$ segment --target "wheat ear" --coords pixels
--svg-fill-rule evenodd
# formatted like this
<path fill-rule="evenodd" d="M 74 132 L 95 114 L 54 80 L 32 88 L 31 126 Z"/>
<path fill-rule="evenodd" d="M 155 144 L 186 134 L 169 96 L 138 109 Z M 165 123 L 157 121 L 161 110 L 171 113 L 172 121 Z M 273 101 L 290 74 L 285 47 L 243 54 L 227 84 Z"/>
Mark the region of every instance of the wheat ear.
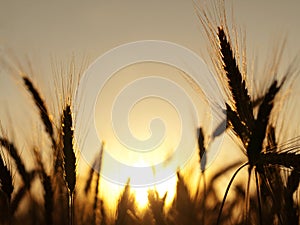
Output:
<path fill-rule="evenodd" d="M 72 116 L 71 107 L 68 103 L 63 111 L 62 120 L 62 128 L 63 150 L 63 158 L 64 172 L 64 176 L 69 192 L 69 224 L 72 225 L 74 224 L 74 193 L 76 182 L 76 159 L 73 142 L 74 138 L 73 123 Z"/>
<path fill-rule="evenodd" d="M 224 30 L 222 27 L 218 27 L 218 36 L 220 47 L 221 57 L 223 64 L 223 68 L 226 74 L 228 80 L 228 84 L 232 95 L 235 107 L 239 116 L 241 120 L 247 127 L 247 128 L 251 130 L 254 124 L 254 120 L 252 103 L 249 95 L 248 90 L 246 87 L 246 83 L 242 76 L 242 75 L 236 61 L 230 42 L 229 42 Z"/>
<path fill-rule="evenodd" d="M 34 102 L 38 109 L 40 114 L 40 117 L 44 125 L 46 133 L 48 134 L 51 140 L 54 149 L 56 149 L 56 143 L 54 137 L 53 125 L 50 118 L 50 115 L 47 108 L 45 103 L 36 87 L 34 86 L 32 82 L 27 76 L 23 76 L 23 81 L 25 85 L 30 93 L 34 101 Z"/>
<path fill-rule="evenodd" d="M 257 161 L 257 165 L 273 165 L 273 166 L 277 165 L 282 166 L 288 168 L 293 168 L 298 172 L 300 172 L 300 154 L 290 153 L 286 152 L 280 153 L 276 153 L 270 152 L 263 154 L 263 153 L 259 155 L 259 159 Z"/>
<path fill-rule="evenodd" d="M 63 151 L 64 157 L 63 155 L 64 164 L 65 180 L 67 184 L 67 186 L 71 194 L 74 191 L 76 182 L 76 160 L 73 143 L 74 134 L 73 127 L 73 123 L 70 104 L 69 106 L 68 104 L 63 111 L 62 127 L 63 127 L 62 131 L 63 139 Z"/>
<path fill-rule="evenodd" d="M 19 155 L 18 151 L 14 144 L 15 143 L 10 142 L 8 139 L 0 137 L 0 145 L 4 147 L 8 152 L 15 163 L 18 171 L 25 185 L 29 190 L 30 186 L 29 176 L 25 168 L 25 166 L 20 156 Z"/>
<path fill-rule="evenodd" d="M 263 148 L 263 142 L 266 136 L 267 127 L 269 123 L 269 120 L 271 112 L 273 108 L 274 103 L 274 99 L 276 95 L 280 89 L 283 83 L 283 81 L 279 86 L 276 80 L 272 83 L 272 84 L 269 89 L 265 95 L 264 99 L 259 108 L 257 118 L 255 121 L 255 126 L 253 130 L 253 132 L 250 138 L 249 143 L 247 147 L 247 155 L 249 160 L 250 166 L 254 165 L 255 161 L 258 159 L 259 155 Z"/>

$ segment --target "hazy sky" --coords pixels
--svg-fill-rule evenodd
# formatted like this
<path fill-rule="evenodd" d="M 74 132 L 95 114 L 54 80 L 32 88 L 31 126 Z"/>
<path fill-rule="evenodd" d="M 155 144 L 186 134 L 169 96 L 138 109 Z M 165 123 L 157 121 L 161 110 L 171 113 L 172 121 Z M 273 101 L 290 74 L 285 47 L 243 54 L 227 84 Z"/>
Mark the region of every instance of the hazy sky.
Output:
<path fill-rule="evenodd" d="M 192 0 L 159 0 L 143 1 L 139 0 L 113 1 L 87 1 L 83 2 L 78 0 L 52 1 L 40 1 L 36 0 L 20 1 L 14 0 L 8 1 L 0 0 L 0 55 L 5 58 L 9 50 L 13 51 L 16 56 L 21 58 L 26 54 L 31 56 L 33 63 L 43 61 L 48 64 L 50 55 L 62 59 L 67 59 L 73 53 L 77 55 L 88 55 L 92 60 L 116 46 L 134 41 L 147 39 L 164 40 L 173 42 L 189 48 L 199 54 L 205 49 L 207 43 L 203 43 L 201 33 L 201 26 L 196 15 Z M 246 31 L 248 51 L 259 56 L 259 53 L 272 50 L 277 42 L 285 37 L 287 41 L 286 48 L 287 57 L 284 58 L 288 63 L 300 50 L 299 38 L 300 36 L 299 15 L 300 2 L 296 0 L 268 0 L 260 1 L 233 0 L 225 2 L 233 6 L 236 24 Z M 1 76 L 0 91 L 7 86 L 5 79 Z"/>
<path fill-rule="evenodd" d="M 166 40 L 181 44 L 197 52 L 202 47 L 199 43 L 201 38 L 200 33 L 199 23 L 195 14 L 192 1 L 186 0 L 161 0 L 143 1 L 137 0 L 115 1 L 87 1 L 83 2 L 78 0 L 52 1 L 40 1 L 36 0 L 20 1 L 1 1 L 0 14 L 0 44 L 2 49 L 11 48 L 17 53 L 21 52 L 30 53 L 63 55 L 73 52 L 81 52 L 90 54 L 95 57 L 117 45 L 137 40 L 150 39 Z M 299 52 L 298 38 L 300 33 L 299 24 L 299 16 L 300 2 L 296 0 L 283 1 L 279 0 L 250 1 L 242 0 L 227 1 L 233 5 L 236 18 L 236 23 L 246 29 L 248 38 L 258 48 L 266 47 L 266 43 L 272 43 L 279 36 L 285 33 L 288 37 L 287 51 Z"/>
<path fill-rule="evenodd" d="M 76 55 L 86 55 L 90 57 L 91 61 L 105 52 L 119 45 L 134 41 L 149 39 L 170 41 L 188 48 L 199 54 L 204 54 L 208 43 L 204 43 L 201 33 L 201 25 L 196 15 L 193 2 L 188 0 L 159 0 L 143 1 L 139 0 L 113 1 L 87 1 L 83 2 L 78 0 L 52 1 L 40 1 L 36 0 L 20 1 L 13 0 L 9 1 L 0 0 L 0 53 L 2 59 L 6 59 L 7 53 L 12 52 L 21 62 L 25 55 L 29 55 L 35 68 L 40 69 L 41 65 L 50 64 L 49 56 L 56 57 L 61 60 L 68 60 L 72 54 Z M 300 2 L 296 0 L 283 1 L 279 0 L 250 1 L 242 0 L 225 1 L 229 7 L 233 7 L 236 24 L 246 32 L 248 51 L 256 56 L 270 52 L 281 39 L 286 38 L 286 48 L 284 61 L 289 62 L 299 53 L 300 49 L 299 39 L 300 35 L 299 23 L 300 19 Z M 16 95 L 18 89 L 7 73 L 0 70 L 0 97 L 1 105 L 9 106 L 9 108 L 3 107 L 0 111 L 1 116 L 7 115 L 8 110 L 16 113 L 20 119 L 23 111 L 18 109 L 27 103 L 21 103 L 14 105 L 9 103 L 21 98 Z M 45 71 L 43 79 L 51 80 L 51 71 Z M 47 87 L 47 83 L 39 87 Z"/>
<path fill-rule="evenodd" d="M 207 45 L 203 40 L 201 33 L 201 26 L 196 15 L 192 0 L 149 0 L 90 1 L 71 0 L 59 1 L 42 1 L 34 0 L 22 1 L 12 0 L 8 1 L 0 0 L 0 57 L 6 59 L 11 51 L 22 62 L 24 55 L 29 55 L 35 68 L 40 69 L 42 63 L 50 65 L 49 55 L 56 57 L 61 60 L 68 60 L 73 52 L 76 55 L 88 55 L 92 61 L 105 52 L 119 45 L 134 41 L 149 39 L 170 41 L 189 48 L 199 54 L 205 52 Z M 251 1 L 243 0 L 224 1 L 233 6 L 236 24 L 246 31 L 248 52 L 257 56 L 264 62 L 266 58 L 259 55 L 271 52 L 279 41 L 286 37 L 286 44 L 284 61 L 289 62 L 300 52 L 300 28 L 299 24 L 300 18 L 300 1 L 296 0 L 283 1 L 279 0 L 255 0 Z M 17 90 L 14 83 L 9 80 L 6 72 L 0 70 L 0 101 L 7 104 L 9 97 L 14 95 Z M 51 73 L 44 72 L 45 76 L 51 80 Z"/>

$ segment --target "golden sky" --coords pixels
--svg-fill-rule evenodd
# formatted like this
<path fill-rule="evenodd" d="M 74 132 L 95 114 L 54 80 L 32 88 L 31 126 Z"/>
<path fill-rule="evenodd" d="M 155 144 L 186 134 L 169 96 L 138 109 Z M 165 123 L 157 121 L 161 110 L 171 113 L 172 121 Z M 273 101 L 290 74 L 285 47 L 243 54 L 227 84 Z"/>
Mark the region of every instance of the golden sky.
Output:
<path fill-rule="evenodd" d="M 145 39 L 155 39 L 171 41 L 180 44 L 198 52 L 201 47 L 200 25 L 194 11 L 193 2 L 188 0 L 164 0 L 142 1 L 138 0 L 116 1 L 87 1 L 83 2 L 79 0 L 51 1 L 39 1 L 35 0 L 23 1 L 1 1 L 0 14 L 0 45 L 2 49 L 11 48 L 16 52 L 34 53 L 63 55 L 73 51 L 91 54 L 95 57 L 120 44 Z M 237 0 L 225 1 L 232 4 L 237 23 L 247 30 L 248 39 L 258 48 L 265 47 L 266 42 L 271 44 L 279 35 L 288 34 L 288 51 L 297 52 L 300 48 L 295 46 L 300 33 L 299 26 L 299 13 L 300 3 L 296 0 L 281 1 L 277 0 L 254 1 Z"/>

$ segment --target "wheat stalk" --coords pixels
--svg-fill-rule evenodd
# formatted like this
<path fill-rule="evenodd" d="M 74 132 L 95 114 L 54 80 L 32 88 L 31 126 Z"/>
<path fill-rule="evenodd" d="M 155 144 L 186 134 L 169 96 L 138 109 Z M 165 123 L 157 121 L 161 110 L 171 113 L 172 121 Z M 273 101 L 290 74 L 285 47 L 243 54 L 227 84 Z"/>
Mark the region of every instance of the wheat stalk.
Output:
<path fill-rule="evenodd" d="M 293 168 L 297 171 L 300 172 L 300 154 L 290 153 L 286 152 L 280 153 L 267 152 L 269 153 L 264 153 L 259 155 L 259 159 L 257 161 L 257 165 L 270 165 L 274 166 L 277 165 L 282 166 L 288 168 Z"/>
<path fill-rule="evenodd" d="M 76 159 L 73 142 L 74 137 L 73 124 L 71 109 L 71 107 L 68 103 L 63 110 L 62 121 L 62 128 L 63 154 L 64 176 L 69 192 L 69 221 L 70 225 L 74 224 L 73 218 L 74 220 L 74 197 L 74 193 L 76 182 Z"/>
<path fill-rule="evenodd" d="M 73 143 L 74 134 L 73 127 L 73 123 L 70 104 L 68 105 L 63 109 L 62 128 L 63 147 L 63 151 L 64 157 L 63 155 L 64 164 L 65 180 L 67 184 L 67 186 L 71 194 L 74 191 L 76 182 L 76 160 Z"/>
<path fill-rule="evenodd" d="M 285 198 L 285 212 L 286 214 L 285 219 L 286 219 L 285 223 L 288 224 L 299 224 L 299 216 L 297 210 L 300 210 L 296 208 L 298 207 L 294 202 L 293 195 L 297 190 L 299 186 L 300 180 L 300 172 L 295 169 L 294 169 L 289 176 L 287 182 L 285 193 L 284 192 Z"/>
<path fill-rule="evenodd" d="M 231 126 L 236 135 L 241 139 L 243 144 L 246 145 L 249 141 L 250 136 L 249 131 L 248 131 L 246 126 L 242 124 L 238 115 L 237 112 L 236 112 L 226 103 L 227 120 L 227 124 Z"/>
<path fill-rule="evenodd" d="M 42 183 L 44 191 L 44 203 L 45 217 L 45 221 L 47 225 L 52 225 L 53 223 L 52 215 L 53 209 L 53 191 L 51 183 L 51 179 L 50 176 L 45 173 L 42 173 Z"/>
<path fill-rule="evenodd" d="M 14 144 L 7 139 L 2 137 L 0 137 L 0 145 L 4 147 L 8 152 L 15 163 L 18 171 L 27 189 L 31 188 L 30 187 L 29 175 L 25 168 L 25 166 L 20 156 L 19 155 L 18 151 Z"/>
<path fill-rule="evenodd" d="M 276 95 L 282 86 L 282 85 L 284 81 L 279 85 L 278 85 L 276 80 L 275 80 L 265 95 L 264 99 L 259 108 L 257 118 L 255 121 L 255 125 L 247 147 L 247 155 L 249 160 L 250 166 L 253 166 L 258 158 L 263 148 L 263 142 L 266 136 L 267 127 L 269 123 L 269 120 L 271 112 L 273 108 L 274 103 L 274 99 Z"/>
<path fill-rule="evenodd" d="M 98 164 L 98 170 L 96 174 L 97 174 L 96 179 L 95 193 L 94 197 L 93 210 L 93 215 L 94 213 L 93 217 L 95 224 L 96 222 L 97 213 L 98 199 L 98 195 L 100 183 L 100 176 L 102 164 L 103 150 L 104 145 L 102 142 L 100 151 L 99 155 Z"/>
<path fill-rule="evenodd" d="M 46 172 L 39 152 L 34 148 L 33 150 L 37 164 L 39 167 L 39 172 L 41 179 L 42 184 L 44 191 L 44 196 L 43 194 L 44 200 L 44 213 L 45 221 L 47 225 L 51 225 L 53 224 L 53 220 L 52 216 L 53 212 L 53 195 L 54 195 L 52 186 L 51 182 L 51 178 Z"/>
<path fill-rule="evenodd" d="M 251 100 L 248 91 L 246 87 L 246 83 L 242 76 L 242 75 L 238 66 L 233 52 L 230 44 L 223 28 L 219 26 L 218 29 L 218 37 L 220 45 L 220 49 L 221 57 L 223 64 L 223 68 L 227 77 L 230 90 L 234 101 L 234 105 L 241 121 L 250 131 L 250 134 L 254 124 L 253 109 Z"/>
<path fill-rule="evenodd" d="M 135 215 L 135 200 L 134 196 L 130 193 L 130 187 L 129 183 L 130 181 L 129 178 L 120 197 L 119 198 L 117 206 L 115 219 L 114 224 L 116 225 L 120 225 L 129 223 L 128 219 L 129 215 Z"/>
<path fill-rule="evenodd" d="M 18 190 L 12 199 L 11 204 L 11 210 L 12 216 L 16 211 L 21 201 L 24 197 L 27 192 L 29 191 L 29 186 L 30 188 L 31 183 L 37 174 L 35 170 L 28 172 L 28 183 L 30 184 L 23 184 Z"/>
<path fill-rule="evenodd" d="M 89 170 L 88 175 L 88 177 L 85 183 L 84 191 L 85 195 L 87 195 L 91 188 L 91 184 L 93 179 L 93 176 L 95 172 L 95 171 L 94 167 L 95 168 L 97 164 L 99 159 L 97 158 L 95 158 L 93 163 Z"/>
<path fill-rule="evenodd" d="M 14 189 L 11 172 L 10 171 L 7 165 L 7 164 L 4 163 L 4 160 L 2 154 L 0 154 L 0 184 L 1 184 L 0 188 L 6 195 L 8 201 L 10 204 L 11 199 L 11 195 L 12 195 Z"/>
<path fill-rule="evenodd" d="M 276 141 L 275 128 L 275 127 L 271 125 L 272 126 L 269 126 L 267 134 L 267 143 L 266 152 L 272 152 L 276 151 L 278 146 Z"/>
<path fill-rule="evenodd" d="M 200 127 L 198 130 L 198 146 L 199 150 L 200 166 L 201 172 L 200 179 L 203 178 L 203 195 L 204 195 L 202 203 L 203 213 L 204 216 L 205 213 L 205 209 L 206 193 L 206 184 L 205 173 L 206 159 L 204 153 L 205 155 L 206 150 L 204 140 L 204 136 L 203 129 Z M 205 224 L 205 217 L 203 216 L 202 218 L 202 224 Z M 196 193 L 196 197 L 197 195 L 199 193 Z"/>
<path fill-rule="evenodd" d="M 166 195 L 167 197 L 167 193 L 162 197 L 164 198 L 160 198 L 157 191 L 155 190 L 150 190 L 149 189 L 148 194 L 149 207 L 155 220 L 156 224 L 165 225 L 167 224 L 165 220 L 164 210 Z"/>
<path fill-rule="evenodd" d="M 199 154 L 200 162 L 204 156 L 204 155 L 206 151 L 204 140 L 204 137 L 203 128 L 199 127 L 201 128 L 198 128 L 198 142 Z"/>
<path fill-rule="evenodd" d="M 196 214 L 194 202 L 190 195 L 190 193 L 188 187 L 185 182 L 183 176 L 181 175 L 179 169 L 177 172 L 177 176 L 176 195 L 173 204 L 173 211 L 176 215 L 176 221 L 180 224 L 193 224 L 193 221 L 197 218 Z"/>
<path fill-rule="evenodd" d="M 24 76 L 23 75 L 23 79 L 24 83 L 31 95 L 37 108 L 38 108 L 41 120 L 43 122 L 45 129 L 46 133 L 48 134 L 50 138 L 54 149 L 56 149 L 56 143 L 54 137 L 53 125 L 51 119 L 50 120 L 50 115 L 47 108 L 45 103 L 36 87 L 34 86 L 32 82 L 28 77 Z"/>

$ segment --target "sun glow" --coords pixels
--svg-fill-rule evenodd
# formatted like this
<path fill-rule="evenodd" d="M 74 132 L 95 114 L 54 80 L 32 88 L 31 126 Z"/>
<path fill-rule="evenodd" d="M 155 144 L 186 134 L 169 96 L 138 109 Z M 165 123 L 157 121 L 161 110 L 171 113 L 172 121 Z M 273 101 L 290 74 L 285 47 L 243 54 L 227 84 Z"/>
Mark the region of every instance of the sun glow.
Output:
<path fill-rule="evenodd" d="M 183 76 L 184 72 L 174 67 L 160 63 L 147 62 L 134 64 L 120 70 L 106 82 L 98 95 L 95 107 L 95 118 L 93 126 L 95 125 L 97 140 L 106 142 L 102 160 L 101 173 L 107 185 L 102 185 L 104 198 L 110 207 L 116 206 L 116 201 L 121 195 L 128 178 L 131 192 L 135 197 L 135 202 L 140 209 L 146 208 L 148 204 L 148 194 L 149 190 L 157 191 L 161 199 L 166 194 L 165 204 L 167 209 L 175 197 L 177 177 L 176 171 L 186 166 L 192 158 L 196 144 L 196 126 L 200 124 L 205 125 L 209 118 L 205 111 L 207 102 L 201 99 L 195 91 L 191 89 L 189 84 Z M 93 156 L 97 154 L 97 144 L 87 141 L 83 156 L 91 166 L 93 160 Z M 203 118 L 199 119 L 203 113 Z"/>
<path fill-rule="evenodd" d="M 139 208 L 143 209 L 147 207 L 148 201 L 148 190 L 150 189 L 146 188 L 133 188 L 133 190 L 132 190 L 135 197 L 136 202 Z"/>
<path fill-rule="evenodd" d="M 174 177 L 172 177 L 168 180 L 154 186 L 145 188 L 132 188 L 132 193 L 134 194 L 137 205 L 140 209 L 145 209 L 147 206 L 149 202 L 148 201 L 148 193 L 150 190 L 154 190 L 158 192 L 160 198 L 163 198 L 166 193 L 165 207 L 166 205 L 167 209 L 171 204 L 175 196 L 176 192 L 176 184 L 177 180 L 175 175 Z"/>

